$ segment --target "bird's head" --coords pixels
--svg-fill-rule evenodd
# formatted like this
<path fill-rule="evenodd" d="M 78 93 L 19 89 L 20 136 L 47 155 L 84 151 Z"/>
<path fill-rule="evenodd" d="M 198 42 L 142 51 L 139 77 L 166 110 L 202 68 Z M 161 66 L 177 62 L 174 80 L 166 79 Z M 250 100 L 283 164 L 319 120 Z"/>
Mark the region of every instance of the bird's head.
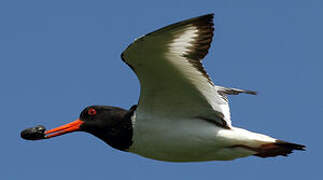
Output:
<path fill-rule="evenodd" d="M 77 131 L 84 131 L 92 134 L 98 137 L 102 137 L 102 133 L 105 134 L 113 133 L 114 128 L 118 127 L 127 112 L 126 110 L 120 108 L 108 106 L 88 106 L 81 112 L 79 118 L 72 122 L 52 129 L 45 131 L 45 137 L 46 139 Z"/>
<path fill-rule="evenodd" d="M 84 109 L 80 114 L 79 118 L 74 121 L 58 127 L 45 131 L 45 127 L 41 126 L 37 126 L 33 128 L 28 128 L 21 132 L 22 138 L 29 140 L 49 139 L 58 136 L 77 131 L 82 131 L 87 132 L 99 138 L 111 146 L 120 150 L 125 150 L 131 145 L 132 141 L 132 126 L 131 117 L 134 111 L 134 107 L 128 111 L 117 107 L 107 106 L 89 106 Z"/>

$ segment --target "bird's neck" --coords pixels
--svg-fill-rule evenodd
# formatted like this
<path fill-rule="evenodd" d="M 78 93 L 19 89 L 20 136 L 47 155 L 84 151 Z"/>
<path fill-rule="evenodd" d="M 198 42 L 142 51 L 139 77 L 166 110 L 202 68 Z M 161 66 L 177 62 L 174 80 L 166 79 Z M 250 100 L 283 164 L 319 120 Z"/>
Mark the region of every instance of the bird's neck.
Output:
<path fill-rule="evenodd" d="M 133 130 L 133 126 L 131 118 L 133 115 L 135 111 L 136 107 L 134 105 L 130 110 L 126 111 L 127 110 L 122 110 L 124 111 L 123 113 L 119 113 L 118 117 L 114 117 L 117 122 L 114 126 L 109 128 L 108 130 L 106 129 L 95 130 L 95 132 L 89 132 L 99 138 L 105 142 L 112 147 L 122 151 L 127 151 L 132 144 Z"/>

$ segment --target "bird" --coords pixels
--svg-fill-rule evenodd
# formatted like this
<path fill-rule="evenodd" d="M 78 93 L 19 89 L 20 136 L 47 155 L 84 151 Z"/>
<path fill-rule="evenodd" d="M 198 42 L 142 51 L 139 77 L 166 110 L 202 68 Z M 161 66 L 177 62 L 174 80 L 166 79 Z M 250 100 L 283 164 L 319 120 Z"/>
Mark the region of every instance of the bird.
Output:
<path fill-rule="evenodd" d="M 267 157 L 286 156 L 296 150 L 305 151 L 305 146 L 300 144 L 292 143 L 241 128 L 232 126 L 228 99 L 228 95 L 237 95 L 242 93 L 256 95 L 255 91 L 233 88 L 222 87 L 214 84 L 202 65 L 202 60 L 208 53 L 214 34 L 214 13 L 200 16 L 181 21 L 167 26 L 145 35 L 135 40 L 121 54 L 122 61 L 128 65 L 138 77 L 141 86 L 139 100 L 137 104 L 128 109 L 117 107 L 101 105 L 91 105 L 82 110 L 78 119 L 70 123 L 45 131 L 44 127 L 38 127 L 44 134 L 33 139 L 48 139 L 68 133 L 79 131 L 87 132 L 102 140 L 113 148 L 123 151 L 133 153 L 151 159 L 170 162 L 192 162 L 232 160 L 248 156 Z"/>

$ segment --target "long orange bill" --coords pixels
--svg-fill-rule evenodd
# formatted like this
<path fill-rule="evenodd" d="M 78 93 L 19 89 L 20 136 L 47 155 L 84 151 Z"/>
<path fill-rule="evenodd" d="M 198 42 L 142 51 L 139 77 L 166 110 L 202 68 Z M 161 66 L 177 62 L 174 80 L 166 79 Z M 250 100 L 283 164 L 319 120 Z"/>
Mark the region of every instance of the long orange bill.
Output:
<path fill-rule="evenodd" d="M 46 135 L 45 137 L 46 139 L 62 135 L 68 133 L 76 131 L 80 129 L 81 124 L 85 123 L 84 122 L 78 119 L 77 120 L 67 124 L 61 126 L 50 130 L 45 131 L 45 135 Z"/>

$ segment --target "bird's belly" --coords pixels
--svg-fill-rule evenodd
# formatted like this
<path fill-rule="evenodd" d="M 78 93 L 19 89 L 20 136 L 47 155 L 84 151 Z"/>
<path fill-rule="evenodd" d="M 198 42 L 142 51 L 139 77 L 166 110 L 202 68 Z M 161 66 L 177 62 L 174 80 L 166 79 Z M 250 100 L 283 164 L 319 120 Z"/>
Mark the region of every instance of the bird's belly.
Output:
<path fill-rule="evenodd" d="M 219 131 L 224 130 L 208 122 L 198 119 L 185 119 L 181 120 L 159 119 L 161 120 L 147 121 L 136 121 L 136 124 L 134 128 L 133 144 L 130 148 L 129 151 L 148 158 L 166 161 L 180 162 L 197 161 L 224 160 L 229 160 L 247 155 L 243 155 L 241 153 L 237 154 L 231 152 L 227 152 L 226 147 L 230 146 L 230 142 L 224 137 L 218 136 Z M 248 155 L 250 155 L 249 151 Z"/>

